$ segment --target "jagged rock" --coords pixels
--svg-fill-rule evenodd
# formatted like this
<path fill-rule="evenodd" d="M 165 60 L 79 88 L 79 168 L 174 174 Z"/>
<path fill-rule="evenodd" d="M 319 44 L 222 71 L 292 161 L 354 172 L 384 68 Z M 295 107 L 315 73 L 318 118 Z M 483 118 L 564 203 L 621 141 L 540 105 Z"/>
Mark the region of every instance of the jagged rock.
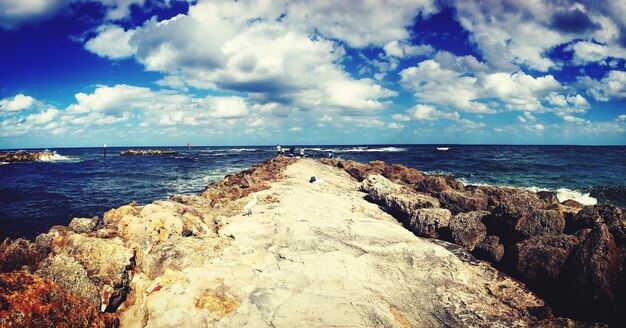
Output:
<path fill-rule="evenodd" d="M 421 172 L 413 168 L 408 168 L 400 164 L 392 164 L 386 166 L 383 170 L 382 175 L 391 180 L 397 182 L 410 186 L 414 189 L 424 178 L 424 174 Z"/>
<path fill-rule="evenodd" d="M 96 308 L 100 308 L 101 303 L 100 294 L 97 287 L 89 278 L 86 269 L 77 261 L 72 257 L 66 254 L 57 254 L 59 255 L 49 257 L 40 263 L 39 269 L 36 273 L 40 276 L 51 280 L 55 282 L 65 289 L 71 292 L 72 294 L 80 297 L 92 304 Z"/>
<path fill-rule="evenodd" d="M 99 220 L 98 216 L 93 218 L 73 218 L 68 227 L 72 230 L 77 233 L 86 233 L 94 231 L 99 221 Z"/>
<path fill-rule="evenodd" d="M 380 175 L 371 175 L 361 183 L 361 190 L 369 194 L 370 199 L 388 208 L 392 214 L 396 216 L 403 221 L 413 214 L 417 209 L 426 208 L 439 207 L 439 202 L 436 198 L 423 194 L 414 192 L 394 183 Z"/>
<path fill-rule="evenodd" d="M 464 191 L 460 191 L 452 189 L 440 191 L 438 198 L 441 204 L 441 207 L 448 209 L 454 214 L 465 212 L 480 211 L 485 210 L 488 204 L 487 195 L 480 190 Z"/>
<path fill-rule="evenodd" d="M 475 212 L 459 213 L 453 217 L 449 226 L 452 240 L 455 243 L 462 246 L 469 251 L 472 251 L 476 245 L 482 241 L 486 236 L 486 228 L 482 221 L 483 217 L 489 214 L 489 212 L 483 211 L 473 211 Z"/>
<path fill-rule="evenodd" d="M 119 327 L 119 320 L 111 314 L 101 313 L 92 305 L 78 297 L 73 296 L 54 282 L 23 272 L 17 273 L 6 273 L 0 274 L 0 326 L 9 328 L 16 327 Z"/>
<path fill-rule="evenodd" d="M 502 260 L 505 251 L 503 246 L 500 242 L 499 237 L 491 235 L 488 235 L 480 242 L 474 247 L 473 253 L 477 258 L 488 261 L 494 263 L 498 263 Z"/>
<path fill-rule="evenodd" d="M 339 161 L 334 159 L 328 158 L 323 158 L 319 160 L 321 163 L 335 167 L 338 167 Z"/>
<path fill-rule="evenodd" d="M 370 167 L 371 167 L 378 170 L 384 170 L 385 166 L 386 166 L 384 161 L 378 160 L 373 160 L 375 161 L 371 161 L 368 163 Z"/>
<path fill-rule="evenodd" d="M 116 209 L 111 209 L 103 214 L 103 221 L 105 225 L 110 225 L 117 226 L 117 223 L 124 217 L 128 215 L 132 216 L 136 215 L 141 211 L 142 207 L 138 206 L 136 202 L 131 203 L 120 207 Z"/>
<path fill-rule="evenodd" d="M 568 207 L 581 209 L 585 206 L 584 205 L 577 201 L 570 199 L 564 200 L 561 204 Z"/>
<path fill-rule="evenodd" d="M 120 239 L 104 239 L 93 237 L 89 237 L 79 234 L 73 234 L 63 237 L 55 238 L 52 245 L 52 252 L 54 256 L 64 254 L 72 258 L 83 266 L 89 278 L 98 289 L 101 301 L 101 310 L 109 312 L 114 311 L 124 299 L 128 289 L 131 271 L 134 266 L 134 251 L 125 247 Z M 55 271 L 61 275 L 50 276 L 53 281 L 63 281 L 64 270 L 60 269 Z M 72 268 L 67 269 L 71 272 L 77 272 Z M 69 262 L 67 266 L 73 266 Z"/>
<path fill-rule="evenodd" d="M 460 191 L 464 191 L 465 189 L 464 185 L 453 177 L 448 175 L 430 175 L 423 178 L 416 187 L 416 190 L 429 194 L 433 194 L 436 195 L 443 191 L 447 189 L 454 189 Z"/>
<path fill-rule="evenodd" d="M 562 234 L 558 235 L 541 235 L 531 237 L 515 245 L 510 252 L 509 262 L 508 264 L 511 270 L 517 274 L 522 280 L 537 288 L 544 293 L 548 293 L 554 291 L 558 291 L 561 286 L 561 282 L 557 281 L 568 258 L 572 250 L 580 241 L 574 236 Z"/>
<path fill-rule="evenodd" d="M 543 201 L 546 207 L 552 205 L 559 204 L 559 201 L 557 196 L 554 192 L 544 191 L 540 191 L 536 193 L 538 198 Z"/>
<path fill-rule="evenodd" d="M 624 214 L 620 208 L 613 205 L 605 204 L 601 205 L 584 206 L 574 217 L 571 224 L 574 231 L 585 228 L 591 228 L 601 223 L 605 224 L 613 236 L 616 244 L 619 246 L 626 244 L 626 219 L 623 218 Z"/>
<path fill-rule="evenodd" d="M 13 241 L 8 238 L 6 238 L 0 246 L 0 272 L 7 272 L 24 269 L 32 271 L 36 269 L 38 263 L 44 259 L 47 255 L 48 249 L 36 243 L 32 243 L 26 240 L 19 238 Z"/>
<path fill-rule="evenodd" d="M 365 192 L 368 193 L 372 200 L 376 202 L 386 202 L 386 197 L 391 194 L 398 193 L 408 193 L 408 191 L 401 186 L 389 180 L 381 175 L 369 175 L 362 183 L 360 189 Z"/>
<path fill-rule="evenodd" d="M 0 154 L 0 162 L 26 162 L 35 161 L 43 159 L 49 158 L 54 155 L 54 153 L 48 152 L 30 152 L 18 151 L 20 152 Z"/>
<path fill-rule="evenodd" d="M 584 317 L 599 320 L 608 318 L 617 311 L 614 290 L 619 273 L 621 257 L 612 236 L 605 224 L 600 223 L 593 228 L 584 241 L 574 248 L 570 256 L 569 267 L 569 282 L 570 290 L 575 300 L 575 312 Z"/>
<path fill-rule="evenodd" d="M 178 154 L 178 152 L 177 151 L 167 150 L 138 150 L 128 149 L 130 150 L 120 152 L 121 157 L 122 156 L 127 156 L 131 155 L 135 156 L 154 155 L 169 155 Z"/>
<path fill-rule="evenodd" d="M 565 229 L 565 221 L 562 212 L 555 210 L 536 210 L 531 213 L 520 218 L 516 223 L 514 229 L 521 238 L 527 238 L 531 236 L 546 234 L 560 234 Z"/>
<path fill-rule="evenodd" d="M 437 238 L 445 236 L 449 232 L 448 229 L 452 216 L 450 211 L 446 209 L 436 208 L 425 208 L 421 209 L 418 209 L 414 211 L 409 219 L 408 227 L 411 231 L 420 236 L 432 238 Z"/>
<path fill-rule="evenodd" d="M 487 210 L 492 211 L 495 207 L 499 206 L 502 200 L 509 198 L 513 195 L 519 191 L 519 190 L 511 188 L 491 186 L 468 186 L 467 189 L 472 190 L 478 189 L 485 193 L 487 196 L 488 205 Z"/>

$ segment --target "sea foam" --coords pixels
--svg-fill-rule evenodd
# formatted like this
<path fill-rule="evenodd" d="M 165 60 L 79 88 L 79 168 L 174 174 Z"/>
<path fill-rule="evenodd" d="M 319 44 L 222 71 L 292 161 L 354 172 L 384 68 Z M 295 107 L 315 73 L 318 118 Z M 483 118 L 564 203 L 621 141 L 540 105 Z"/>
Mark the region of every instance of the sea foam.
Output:
<path fill-rule="evenodd" d="M 42 155 L 39 159 L 39 161 L 46 162 L 66 161 L 70 161 L 74 159 L 73 158 L 67 157 L 59 154 L 55 152 L 51 153 L 47 153 L 43 154 Z"/>

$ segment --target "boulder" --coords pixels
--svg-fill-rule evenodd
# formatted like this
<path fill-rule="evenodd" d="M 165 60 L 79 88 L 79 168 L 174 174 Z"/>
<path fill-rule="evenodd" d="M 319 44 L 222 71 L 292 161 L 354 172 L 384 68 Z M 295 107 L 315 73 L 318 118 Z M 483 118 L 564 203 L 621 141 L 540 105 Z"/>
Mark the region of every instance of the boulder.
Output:
<path fill-rule="evenodd" d="M 557 280 L 560 276 L 572 249 L 580 242 L 575 236 L 560 234 L 557 235 L 543 235 L 533 236 L 515 245 L 511 250 L 507 260 L 509 269 L 519 277 L 523 281 L 536 288 L 546 294 L 554 291 L 558 291 L 561 282 Z"/>
<path fill-rule="evenodd" d="M 408 168 L 400 164 L 392 164 L 386 166 L 383 170 L 382 175 L 391 180 L 398 183 L 402 183 L 415 188 L 424 178 L 424 174 L 421 172 L 413 168 Z"/>
<path fill-rule="evenodd" d="M 417 184 L 416 189 L 418 191 L 423 192 L 428 194 L 437 195 L 441 192 L 448 189 L 453 189 L 461 191 L 465 191 L 464 185 L 453 177 L 448 175 L 427 175 Z"/>
<path fill-rule="evenodd" d="M 480 243 L 486 236 L 486 227 L 482 222 L 483 217 L 489 214 L 489 212 L 483 211 L 472 211 L 474 212 L 461 213 L 457 214 L 453 217 L 449 226 L 451 237 L 451 241 L 462 246 L 468 251 L 472 251 L 478 243 Z"/>
<path fill-rule="evenodd" d="M 94 231 L 99 221 L 99 217 L 96 217 L 92 218 L 73 218 L 68 227 L 72 230 L 77 233 L 88 233 Z"/>
<path fill-rule="evenodd" d="M 393 193 L 408 193 L 409 191 L 397 184 L 393 182 L 381 175 L 369 175 L 362 183 L 360 189 L 361 190 L 369 194 L 370 198 L 374 201 L 378 203 L 386 203 L 387 196 Z"/>
<path fill-rule="evenodd" d="M 16 327 L 119 327 L 119 321 L 114 315 L 100 312 L 90 303 L 78 297 L 71 295 L 63 288 L 52 281 L 23 272 L 15 273 L 0 273 L 0 326 L 9 328 Z"/>
<path fill-rule="evenodd" d="M 519 218 L 515 224 L 515 230 L 518 236 L 522 238 L 527 238 L 531 236 L 546 234 L 558 234 L 562 233 L 565 227 L 565 222 L 563 213 L 557 210 L 536 210 L 528 214 Z"/>
<path fill-rule="evenodd" d="M 495 264 L 499 263 L 502 259 L 505 251 L 503 246 L 500 242 L 499 237 L 491 235 L 488 235 L 480 242 L 476 245 L 473 251 L 474 256 L 480 259 L 491 262 Z"/>
<path fill-rule="evenodd" d="M 90 303 L 96 308 L 100 308 L 101 303 L 100 296 L 97 286 L 91 281 L 85 268 L 77 261 L 72 257 L 66 254 L 61 254 L 49 257 L 40 263 L 39 269 L 36 273 L 40 276 L 51 280 L 55 282 L 60 286 L 75 295 L 80 297 Z"/>
<path fill-rule="evenodd" d="M 465 189 L 473 190 L 477 189 L 483 191 L 487 196 L 487 200 L 488 204 L 487 210 L 492 211 L 495 207 L 499 206 L 502 200 L 510 197 L 519 191 L 518 189 L 509 188 L 505 187 L 487 186 L 469 186 Z"/>
<path fill-rule="evenodd" d="M 7 237 L 1 245 L 0 243 L 0 272 L 7 272 L 25 269 L 31 271 L 35 270 L 39 262 L 46 258 L 49 251 L 50 250 L 43 245 L 32 243 L 24 239 L 19 238 L 13 241 L 8 238 Z"/>
<path fill-rule="evenodd" d="M 571 293 L 575 300 L 576 312 L 588 319 L 604 320 L 614 314 L 617 310 L 614 290 L 618 277 L 620 267 L 621 257 L 610 232 L 605 224 L 600 223 L 593 228 L 584 241 L 574 248 L 570 256 L 568 278 Z"/>
<path fill-rule="evenodd" d="M 574 217 L 571 224 L 572 228 L 574 231 L 585 228 L 592 228 L 596 225 L 603 223 L 605 224 L 613 236 L 616 244 L 619 246 L 626 244 L 626 221 L 623 216 L 622 210 L 618 207 L 613 205 L 605 204 L 601 205 L 584 206 Z"/>
<path fill-rule="evenodd" d="M 538 198 L 544 202 L 546 208 L 547 207 L 551 205 L 559 204 L 559 201 L 557 196 L 554 192 L 546 191 L 540 191 L 536 193 Z"/>
<path fill-rule="evenodd" d="M 373 201 L 383 206 L 387 207 L 392 214 L 402 221 L 405 221 L 416 209 L 425 208 L 439 207 L 439 202 L 436 198 L 409 190 L 402 186 L 395 183 L 380 175 L 369 175 L 363 182 L 360 189 L 368 193 L 368 198 Z"/>
<path fill-rule="evenodd" d="M 424 208 L 422 209 L 418 209 L 414 211 L 409 219 L 408 225 L 410 230 L 416 234 L 416 235 L 431 238 L 446 239 L 446 236 L 450 233 L 448 229 L 452 216 L 450 211 L 446 209 L 436 208 Z"/>
<path fill-rule="evenodd" d="M 452 189 L 447 189 L 439 193 L 438 198 L 441 204 L 441 207 L 448 209 L 454 214 L 465 212 L 479 211 L 486 210 L 488 203 L 486 194 L 480 190 L 464 191 L 460 191 Z"/>

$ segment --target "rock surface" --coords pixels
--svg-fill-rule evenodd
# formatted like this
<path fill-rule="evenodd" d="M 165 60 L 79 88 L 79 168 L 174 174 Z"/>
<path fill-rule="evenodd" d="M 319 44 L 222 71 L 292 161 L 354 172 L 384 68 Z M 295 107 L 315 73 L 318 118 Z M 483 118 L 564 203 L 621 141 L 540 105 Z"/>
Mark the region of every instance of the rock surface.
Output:
<path fill-rule="evenodd" d="M 32 152 L 18 151 L 20 152 L 8 153 L 0 154 L 0 162 L 9 162 L 7 163 L 16 162 L 27 162 L 36 161 L 44 159 L 48 159 L 54 155 L 54 153 L 48 152 Z"/>

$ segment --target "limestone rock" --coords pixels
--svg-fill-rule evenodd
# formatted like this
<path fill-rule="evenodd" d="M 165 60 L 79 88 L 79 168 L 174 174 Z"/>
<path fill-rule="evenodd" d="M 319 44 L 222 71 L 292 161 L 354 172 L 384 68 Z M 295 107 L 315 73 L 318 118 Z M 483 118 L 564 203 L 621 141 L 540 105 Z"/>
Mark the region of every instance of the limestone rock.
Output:
<path fill-rule="evenodd" d="M 54 155 L 54 153 L 48 152 L 31 152 L 19 151 L 17 152 L 0 154 L 0 162 L 29 162 L 49 158 Z"/>
<path fill-rule="evenodd" d="M 505 253 L 504 246 L 500 242 L 499 237 L 491 235 L 488 235 L 480 242 L 474 247 L 473 253 L 477 258 L 488 261 L 494 263 L 499 263 L 502 259 Z"/>
<path fill-rule="evenodd" d="M 96 217 L 92 218 L 73 218 L 68 227 L 72 230 L 77 233 L 86 233 L 94 231 L 99 221 L 99 217 Z"/>
<path fill-rule="evenodd" d="M 439 202 L 436 198 L 423 194 L 414 192 L 394 183 L 380 175 L 371 175 L 365 179 L 361 185 L 361 189 L 369 194 L 370 199 L 388 208 L 393 215 L 404 221 L 414 213 L 416 209 L 425 208 L 439 207 Z"/>
<path fill-rule="evenodd" d="M 99 291 L 95 284 L 89 278 L 86 269 L 77 261 L 72 257 L 65 254 L 57 254 L 59 255 L 49 257 L 40 263 L 40 268 L 36 273 L 40 276 L 51 280 L 55 282 L 60 286 L 73 294 L 82 298 L 91 304 L 96 308 L 100 308 L 101 303 Z"/>
<path fill-rule="evenodd" d="M 621 258 L 612 236 L 605 224 L 598 224 L 592 230 L 584 241 L 573 250 L 570 259 L 569 282 L 572 294 L 576 299 L 577 310 L 584 316 L 598 320 L 613 315 L 617 309 L 615 300 L 614 289 L 619 273 Z"/>
<path fill-rule="evenodd" d="M 409 225 L 410 230 L 420 236 L 432 238 L 438 238 L 448 233 L 448 227 L 452 218 L 450 210 L 438 208 L 423 208 L 415 211 L 410 218 Z"/>
<path fill-rule="evenodd" d="M 28 327 L 119 327 L 119 320 L 110 314 L 100 312 L 92 305 L 78 297 L 69 294 L 55 283 L 24 272 L 18 273 L 0 273 L 0 326 L 9 328 Z"/>
<path fill-rule="evenodd" d="M 34 271 L 40 261 L 41 261 L 46 257 L 49 250 L 43 246 L 36 243 L 32 243 L 26 240 L 19 238 L 13 241 L 8 238 L 7 237 L 1 245 L 0 243 L 0 272 L 7 272 L 24 269 Z"/>
<path fill-rule="evenodd" d="M 489 212 L 483 211 L 473 211 L 475 212 L 459 213 L 453 217 L 449 226 L 452 241 L 457 244 L 462 246 L 469 251 L 472 251 L 476 245 L 482 241 L 487 236 L 487 231 L 486 227 L 482 222 L 483 217 L 489 214 Z"/>
<path fill-rule="evenodd" d="M 511 270 L 520 276 L 522 280 L 534 286 L 545 293 L 547 289 L 558 290 L 560 282 L 557 281 L 573 248 L 580 242 L 575 236 L 561 234 L 559 235 L 544 235 L 534 236 L 516 244 L 511 250 L 509 259 Z"/>
<path fill-rule="evenodd" d="M 485 210 L 488 205 L 487 195 L 479 189 L 477 189 L 470 191 L 460 191 L 452 189 L 448 189 L 440 192 L 438 198 L 441 204 L 441 207 L 448 209 L 454 214 L 465 212 L 480 211 Z"/>
<path fill-rule="evenodd" d="M 559 204 L 559 201 L 557 196 L 554 192 L 544 191 L 541 191 L 537 192 L 537 197 L 544 202 L 546 208 L 547 206 Z"/>

